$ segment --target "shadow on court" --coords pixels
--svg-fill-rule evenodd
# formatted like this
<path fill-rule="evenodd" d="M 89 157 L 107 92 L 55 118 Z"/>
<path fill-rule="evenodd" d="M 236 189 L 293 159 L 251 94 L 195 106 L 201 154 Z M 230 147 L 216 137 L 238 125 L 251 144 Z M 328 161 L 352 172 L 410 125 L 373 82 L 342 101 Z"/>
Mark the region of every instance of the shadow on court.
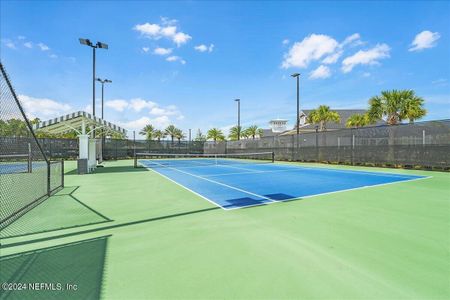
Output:
<path fill-rule="evenodd" d="M 107 245 L 109 236 L 104 236 L 98 238 L 85 240 L 77 242 L 46 248 L 0 257 L 0 282 L 5 283 L 42 283 L 53 284 L 52 289 L 48 290 L 37 290 L 3 291 L 0 298 L 4 299 L 100 299 L 101 294 Z M 76 290 L 66 290 L 66 284 L 76 284 Z M 60 283 L 64 289 L 58 290 L 57 283 Z"/>
<path fill-rule="evenodd" d="M 146 219 L 133 221 L 125 223 L 109 225 L 97 228 L 89 229 L 71 233 L 64 234 L 48 237 L 8 244 L 6 245 L 1 245 L 0 249 L 4 248 L 8 248 L 17 246 L 51 240 L 69 237 L 84 234 L 103 231 L 118 228 L 147 223 L 163 220 L 180 217 L 187 216 L 200 213 L 204 213 L 217 210 L 221 210 L 221 207 L 212 207 L 209 208 L 179 213 L 157 217 Z"/>
<path fill-rule="evenodd" d="M 33 234 L 61 230 L 109 222 L 113 221 L 82 202 L 74 196 L 74 192 L 80 187 L 77 186 L 73 187 L 65 187 L 55 195 L 47 199 L 0 231 L 0 238 L 6 238 L 22 236 Z"/>
<path fill-rule="evenodd" d="M 146 168 L 141 167 L 137 168 L 133 168 L 135 167 L 131 165 L 129 166 L 108 166 L 100 167 L 96 168 L 94 172 L 90 173 L 91 174 L 115 173 L 126 173 L 142 172 L 146 172 L 150 171 Z M 65 175 L 78 175 L 77 170 L 75 169 L 65 173 Z"/>

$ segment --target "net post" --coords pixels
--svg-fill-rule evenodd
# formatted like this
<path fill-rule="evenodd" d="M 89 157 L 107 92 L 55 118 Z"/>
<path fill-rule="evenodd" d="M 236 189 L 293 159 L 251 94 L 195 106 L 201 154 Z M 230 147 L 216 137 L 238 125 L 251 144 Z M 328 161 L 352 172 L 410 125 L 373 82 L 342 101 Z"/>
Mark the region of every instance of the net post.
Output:
<path fill-rule="evenodd" d="M 47 195 L 50 196 L 51 192 L 51 165 L 50 161 L 47 161 Z"/>
<path fill-rule="evenodd" d="M 61 187 L 64 187 L 64 159 L 61 159 Z"/>
<path fill-rule="evenodd" d="M 32 156 L 31 145 L 32 144 L 28 143 L 28 157 L 27 161 L 28 169 L 28 173 L 32 173 Z"/>
<path fill-rule="evenodd" d="M 275 155 L 273 151 L 271 153 L 271 162 L 273 163 L 275 160 Z"/>

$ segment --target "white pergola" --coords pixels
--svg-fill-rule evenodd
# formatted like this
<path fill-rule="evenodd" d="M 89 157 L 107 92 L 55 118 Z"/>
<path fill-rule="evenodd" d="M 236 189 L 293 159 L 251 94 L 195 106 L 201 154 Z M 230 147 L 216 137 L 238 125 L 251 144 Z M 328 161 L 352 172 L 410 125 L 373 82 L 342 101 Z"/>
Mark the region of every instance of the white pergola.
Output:
<path fill-rule="evenodd" d="M 88 169 L 89 171 L 95 168 L 97 164 L 96 141 L 93 137 L 95 132 L 95 137 L 107 136 L 113 134 L 113 133 L 126 134 L 126 130 L 116 125 L 106 121 L 89 113 L 83 111 L 79 111 L 52 119 L 33 125 L 34 130 L 45 132 L 52 134 L 63 134 L 74 130 L 78 134 L 79 144 L 79 159 L 88 159 Z"/>

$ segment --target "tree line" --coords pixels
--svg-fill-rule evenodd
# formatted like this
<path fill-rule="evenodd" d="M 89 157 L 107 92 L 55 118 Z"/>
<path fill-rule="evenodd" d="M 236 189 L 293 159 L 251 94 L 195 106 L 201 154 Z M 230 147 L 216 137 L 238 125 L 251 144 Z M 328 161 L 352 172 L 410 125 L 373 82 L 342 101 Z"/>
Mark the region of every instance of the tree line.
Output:
<path fill-rule="evenodd" d="M 158 142 L 167 137 L 169 137 L 172 142 L 176 140 L 179 142 L 186 137 L 183 131 L 173 125 L 169 125 L 168 127 L 163 130 L 157 129 L 151 124 L 148 124 L 138 133 L 145 136 L 146 140 L 157 140 Z M 245 129 L 240 126 L 233 126 L 230 130 L 228 137 L 229 140 L 248 139 L 254 139 L 258 137 L 262 137 L 263 133 L 263 129 L 255 125 L 252 125 Z M 200 142 L 210 140 L 215 141 L 222 141 L 226 140 L 226 136 L 222 130 L 218 128 L 212 128 L 207 131 L 205 136 L 200 129 L 198 130 L 194 140 Z"/>
<path fill-rule="evenodd" d="M 427 111 L 424 108 L 424 99 L 416 95 L 414 91 L 410 90 L 393 90 L 389 91 L 382 91 L 380 95 L 375 96 L 369 99 L 369 108 L 365 114 L 355 114 L 349 117 L 346 121 L 346 127 L 351 128 L 357 128 L 374 124 L 381 120 L 385 121 L 387 125 L 396 125 L 404 120 L 408 120 L 411 123 L 425 116 Z M 331 110 L 329 106 L 321 105 L 316 109 L 311 111 L 307 118 L 307 122 L 313 124 L 318 124 L 318 131 L 326 131 L 326 123 L 331 122 L 340 123 L 340 115 L 336 112 Z"/>
<path fill-rule="evenodd" d="M 365 114 L 355 114 L 349 117 L 346 121 L 346 127 L 351 128 L 357 128 L 373 124 L 381 120 L 385 121 L 389 125 L 395 125 L 407 119 L 411 123 L 425 116 L 427 111 L 424 108 L 424 99 L 416 95 L 414 91 L 410 90 L 391 90 L 389 91 L 382 91 L 380 95 L 375 96 L 369 99 L 369 108 Z M 185 132 L 171 124 L 163 130 L 157 129 L 152 124 L 147 124 L 139 133 L 144 136 L 148 140 L 155 140 L 160 141 L 168 136 L 173 143 L 176 139 L 179 142 L 186 137 Z M 326 131 L 326 124 L 332 122 L 339 123 L 342 119 L 336 111 L 332 111 L 329 106 L 321 105 L 316 109 L 312 110 L 307 117 L 307 122 L 316 125 L 319 131 Z M 12 118 L 7 120 L 0 120 L 0 136 L 19 137 L 29 137 L 29 130 L 24 120 Z M 232 141 L 240 139 L 253 139 L 263 137 L 263 130 L 256 125 L 252 125 L 247 128 L 236 126 L 231 127 L 229 132 L 228 139 Z M 218 128 L 210 128 L 204 136 L 201 130 L 197 131 L 194 141 L 204 141 L 208 140 L 217 141 L 223 141 L 227 139 L 223 131 Z M 52 134 L 38 130 L 36 134 L 38 138 L 77 138 L 77 132 L 73 130 L 62 134 Z M 112 134 L 112 138 L 125 139 L 123 134 Z M 40 119 L 36 118 L 31 120 L 31 124 L 36 124 L 40 122 Z"/>

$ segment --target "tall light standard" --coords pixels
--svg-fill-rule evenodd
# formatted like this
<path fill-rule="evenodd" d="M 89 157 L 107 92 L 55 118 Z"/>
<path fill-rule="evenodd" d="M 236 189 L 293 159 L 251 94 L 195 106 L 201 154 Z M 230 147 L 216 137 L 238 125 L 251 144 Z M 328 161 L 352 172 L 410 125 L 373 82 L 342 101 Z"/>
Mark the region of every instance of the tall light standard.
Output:
<path fill-rule="evenodd" d="M 96 78 L 96 80 L 100 82 L 102 84 L 101 109 L 101 117 L 103 120 L 104 116 L 104 84 L 107 83 L 112 83 L 112 81 L 108 79 L 104 79 Z M 103 160 L 104 154 L 105 137 L 102 133 L 101 143 L 101 161 Z M 104 130 L 102 128 L 102 132 L 103 134 L 104 132 Z"/>
<path fill-rule="evenodd" d="M 93 112 L 93 116 L 95 116 L 95 75 L 96 57 L 96 48 L 107 49 L 108 49 L 108 45 L 104 43 L 100 42 L 98 42 L 95 44 L 94 44 L 88 39 L 79 38 L 79 40 L 80 44 L 84 45 L 89 46 L 93 49 L 93 101 L 92 106 Z"/>
<path fill-rule="evenodd" d="M 237 139 L 240 140 L 240 133 L 241 129 L 240 124 L 240 99 L 235 99 L 235 102 L 236 100 L 238 107 L 237 105 L 238 111 L 238 126 L 237 124 L 238 134 Z"/>
<path fill-rule="evenodd" d="M 299 73 L 295 73 L 291 75 L 292 77 L 296 78 L 297 84 L 297 111 L 296 116 L 297 138 L 298 140 L 299 130 L 299 109 L 300 111 L 299 104 L 299 79 L 300 75 Z"/>
<path fill-rule="evenodd" d="M 103 120 L 104 116 L 104 84 L 107 83 L 112 83 L 112 81 L 108 79 L 104 79 L 96 78 L 96 80 L 100 82 L 102 85 L 101 108 L 101 117 Z"/>

